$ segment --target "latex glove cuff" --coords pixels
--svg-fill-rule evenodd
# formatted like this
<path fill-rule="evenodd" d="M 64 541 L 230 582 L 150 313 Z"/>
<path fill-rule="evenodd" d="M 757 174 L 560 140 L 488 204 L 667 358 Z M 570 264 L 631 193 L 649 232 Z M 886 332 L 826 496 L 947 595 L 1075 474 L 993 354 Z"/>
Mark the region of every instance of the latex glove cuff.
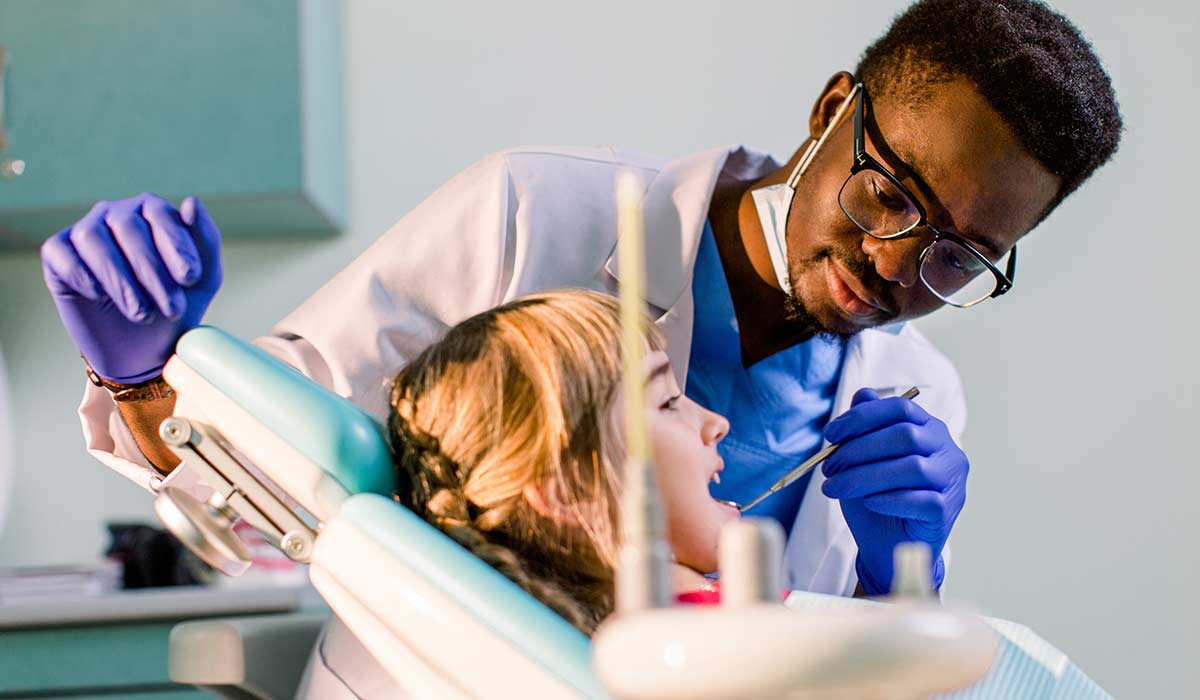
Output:
<path fill-rule="evenodd" d="M 114 401 L 119 403 L 128 402 L 148 401 L 173 397 L 175 393 L 172 387 L 159 375 L 134 384 L 124 384 L 108 381 L 95 372 L 84 357 L 87 377 L 93 385 L 104 388 L 110 392 Z"/>
<path fill-rule="evenodd" d="M 881 586 L 863 563 L 861 553 L 856 557 L 855 570 L 860 584 L 866 596 L 875 597 L 887 596 L 890 592 L 890 587 Z M 934 592 L 939 592 L 945 578 L 945 565 L 943 557 L 939 555 L 932 568 L 931 577 Z"/>

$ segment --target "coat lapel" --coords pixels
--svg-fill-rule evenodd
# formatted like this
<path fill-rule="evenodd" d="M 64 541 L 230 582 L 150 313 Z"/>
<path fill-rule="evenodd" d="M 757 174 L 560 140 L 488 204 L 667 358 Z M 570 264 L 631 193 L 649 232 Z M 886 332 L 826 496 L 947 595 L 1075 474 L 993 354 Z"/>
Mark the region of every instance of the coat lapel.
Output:
<path fill-rule="evenodd" d="M 707 219 L 709 206 L 717 179 L 723 171 L 740 178 L 760 177 L 780 166 L 769 155 L 737 147 L 725 146 L 672 161 L 663 167 L 647 185 L 644 201 L 647 309 L 667 338 L 669 355 L 678 381 L 683 385 L 686 377 L 691 344 L 694 308 L 690 287 L 697 252 Z M 604 266 L 608 274 L 620 281 L 617 248 L 615 244 Z"/>

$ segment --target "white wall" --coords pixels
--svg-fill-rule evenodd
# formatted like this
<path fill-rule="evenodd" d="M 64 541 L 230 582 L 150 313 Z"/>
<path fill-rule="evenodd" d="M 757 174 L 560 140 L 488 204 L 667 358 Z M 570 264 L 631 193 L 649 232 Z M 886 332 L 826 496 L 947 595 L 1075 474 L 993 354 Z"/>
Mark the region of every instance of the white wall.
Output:
<path fill-rule="evenodd" d="M 1200 569 L 1192 500 L 1200 485 L 1191 439 L 1200 379 L 1194 357 L 1197 281 L 1192 272 L 1197 142 L 1192 130 L 1196 57 L 1188 42 L 1200 32 L 1200 10 L 1189 2 L 1056 2 L 1092 38 L 1112 72 L 1129 129 L 1119 156 L 1026 241 L 1014 293 L 966 313 L 947 309 L 920 324 L 957 362 L 968 386 L 972 419 L 966 446 L 973 463 L 970 497 L 956 535 L 951 596 L 1040 629 L 1119 698 L 1190 697 L 1200 693 L 1197 603 L 1192 598 Z M 832 72 L 854 65 L 858 53 L 905 3 L 885 0 L 832 4 L 774 0 L 757 4 L 695 0 L 673 3 L 423 3 L 353 0 L 346 3 L 346 82 L 350 191 L 350 230 L 334 242 L 230 245 L 226 251 L 227 281 L 207 320 L 248 337 L 262 332 L 441 182 L 478 157 L 503 146 L 527 143 L 614 143 L 673 156 L 723 143 L 746 142 L 786 156 L 802 136 L 811 100 Z M 101 468 L 83 453 L 74 412 L 82 379 L 81 366 L 42 287 L 35 253 L 0 255 L 0 341 L 6 352 L 16 411 L 17 473 L 9 521 L 0 539 L 0 566 L 87 560 L 100 551 L 104 519 L 151 516 L 147 496 Z"/>

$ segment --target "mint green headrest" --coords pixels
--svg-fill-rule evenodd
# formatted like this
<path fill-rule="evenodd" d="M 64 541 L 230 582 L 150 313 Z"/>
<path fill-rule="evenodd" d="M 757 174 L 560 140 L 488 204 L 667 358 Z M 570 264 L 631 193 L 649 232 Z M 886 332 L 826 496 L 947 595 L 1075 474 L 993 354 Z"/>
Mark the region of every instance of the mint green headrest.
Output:
<path fill-rule="evenodd" d="M 200 326 L 183 335 L 177 344 L 176 353 L 191 369 L 319 467 L 350 493 L 390 494 L 394 487 L 394 472 L 383 429 L 372 416 L 351 402 L 317 383 L 259 348 L 214 327 Z"/>
<path fill-rule="evenodd" d="M 391 500 L 372 495 L 358 495 L 347 499 L 337 514 L 341 522 L 353 524 L 358 531 L 369 537 L 412 570 L 418 572 L 499 636 L 586 697 L 596 699 L 611 698 L 591 669 L 591 641 L 561 617 L 493 568 L 415 514 Z"/>

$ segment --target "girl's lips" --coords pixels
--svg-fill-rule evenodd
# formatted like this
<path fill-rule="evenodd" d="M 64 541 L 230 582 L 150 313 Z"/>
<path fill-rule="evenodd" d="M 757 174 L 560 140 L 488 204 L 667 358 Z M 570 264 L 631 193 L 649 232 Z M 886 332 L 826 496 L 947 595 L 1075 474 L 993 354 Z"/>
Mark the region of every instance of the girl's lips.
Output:
<path fill-rule="evenodd" d="M 740 517 L 740 509 L 738 504 L 718 498 L 712 495 L 710 490 L 709 495 L 722 509 L 733 513 Z M 719 475 L 724 467 L 724 461 L 719 458 L 715 466 L 710 475 L 708 484 L 719 483 Z"/>
<path fill-rule="evenodd" d="M 880 309 L 857 295 L 843 279 L 834 261 L 830 258 L 826 258 L 826 271 L 827 283 L 831 297 L 842 310 L 852 317 L 863 318 L 877 315 L 881 313 Z"/>
<path fill-rule="evenodd" d="M 740 509 L 737 505 L 730 501 L 726 501 L 721 499 L 714 499 L 719 506 L 724 510 L 732 513 L 739 517 L 741 513 Z"/>
<path fill-rule="evenodd" d="M 711 482 L 720 483 L 720 479 L 719 475 L 722 470 L 723 472 L 724 464 L 723 459 L 718 458 L 715 467 L 710 473 L 708 481 Z"/>

